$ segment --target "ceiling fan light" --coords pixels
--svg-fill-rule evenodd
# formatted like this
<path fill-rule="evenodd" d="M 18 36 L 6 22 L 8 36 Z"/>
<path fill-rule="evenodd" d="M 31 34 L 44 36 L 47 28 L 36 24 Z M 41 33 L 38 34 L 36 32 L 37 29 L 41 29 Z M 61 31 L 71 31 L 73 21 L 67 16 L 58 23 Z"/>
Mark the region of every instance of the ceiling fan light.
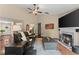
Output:
<path fill-rule="evenodd" d="M 34 14 L 37 15 L 37 13 Z"/>
<path fill-rule="evenodd" d="M 33 14 L 37 14 L 37 12 L 35 11 L 33 11 Z"/>

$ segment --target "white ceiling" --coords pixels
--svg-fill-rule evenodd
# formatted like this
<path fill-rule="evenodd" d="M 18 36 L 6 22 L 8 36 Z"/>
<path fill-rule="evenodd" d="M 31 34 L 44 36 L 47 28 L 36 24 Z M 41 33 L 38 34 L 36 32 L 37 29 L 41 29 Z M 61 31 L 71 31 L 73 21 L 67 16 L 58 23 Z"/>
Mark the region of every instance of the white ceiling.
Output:
<path fill-rule="evenodd" d="M 62 16 L 66 14 L 75 10 L 79 8 L 79 4 L 38 4 L 39 8 L 40 6 L 40 11 L 47 12 L 49 12 L 50 15 L 53 15 L 61 17 Z M 30 7 L 28 8 L 33 8 L 33 5 L 31 4 L 22 4 L 18 5 L 18 6 L 27 10 L 28 11 L 28 9 L 26 8 Z"/>

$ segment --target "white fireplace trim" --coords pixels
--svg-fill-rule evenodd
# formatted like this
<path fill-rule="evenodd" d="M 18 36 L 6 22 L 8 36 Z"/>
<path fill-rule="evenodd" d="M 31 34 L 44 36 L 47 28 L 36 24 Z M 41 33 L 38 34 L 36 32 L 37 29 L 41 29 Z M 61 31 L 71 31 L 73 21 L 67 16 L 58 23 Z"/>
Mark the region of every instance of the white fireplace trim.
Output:
<path fill-rule="evenodd" d="M 72 49 L 61 42 L 60 41 L 56 41 L 66 48 L 71 51 L 72 51 Z"/>
<path fill-rule="evenodd" d="M 68 34 L 72 35 L 73 43 L 73 45 L 78 45 L 79 47 L 79 38 L 78 40 L 79 36 L 77 35 L 79 35 L 77 31 L 76 33 L 76 29 L 79 29 L 79 27 L 67 27 L 63 28 L 60 28 L 60 35 L 63 34 Z"/>

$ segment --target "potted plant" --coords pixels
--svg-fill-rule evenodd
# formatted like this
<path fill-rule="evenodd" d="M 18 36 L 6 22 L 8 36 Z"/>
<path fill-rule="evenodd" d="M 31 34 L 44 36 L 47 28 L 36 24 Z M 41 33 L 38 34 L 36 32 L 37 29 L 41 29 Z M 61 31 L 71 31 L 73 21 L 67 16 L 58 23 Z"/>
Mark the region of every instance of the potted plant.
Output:
<path fill-rule="evenodd" d="M 2 34 L 4 34 L 2 33 L 6 31 L 4 29 L 0 29 L 0 33 Z"/>

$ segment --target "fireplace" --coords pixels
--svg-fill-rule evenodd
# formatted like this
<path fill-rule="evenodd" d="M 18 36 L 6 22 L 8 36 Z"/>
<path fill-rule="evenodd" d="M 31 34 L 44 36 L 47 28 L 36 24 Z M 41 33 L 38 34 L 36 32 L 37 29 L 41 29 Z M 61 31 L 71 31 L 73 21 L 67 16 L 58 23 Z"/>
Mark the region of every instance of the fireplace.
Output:
<path fill-rule="evenodd" d="M 71 34 L 62 34 L 62 38 L 61 41 L 66 45 L 70 47 L 74 46 L 73 45 L 73 39 Z"/>

